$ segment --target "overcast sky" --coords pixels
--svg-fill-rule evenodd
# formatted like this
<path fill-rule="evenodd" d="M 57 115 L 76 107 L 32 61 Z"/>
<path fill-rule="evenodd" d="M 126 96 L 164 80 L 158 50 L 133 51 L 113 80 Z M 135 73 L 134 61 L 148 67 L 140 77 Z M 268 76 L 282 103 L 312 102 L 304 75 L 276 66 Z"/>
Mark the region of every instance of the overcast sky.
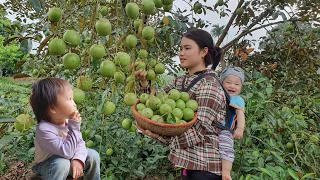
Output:
<path fill-rule="evenodd" d="M 230 16 L 226 16 L 220 19 L 219 13 L 213 12 L 209 10 L 206 15 L 202 14 L 201 15 L 197 15 L 195 16 L 202 18 L 200 19 L 206 20 L 214 24 L 219 24 L 220 26 L 225 25 L 226 25 L 228 21 Z M 231 27 L 226 38 L 225 37 L 223 45 L 224 44 L 236 37 L 236 36 L 238 29 L 234 28 L 231 25 Z M 174 1 L 175 3 L 175 8 L 179 7 L 181 9 L 190 8 L 190 7 L 187 3 L 182 0 L 176 0 Z M 262 29 L 252 33 L 252 35 L 253 39 L 257 39 L 262 36 L 264 36 L 266 35 L 266 31 L 263 29 Z M 207 0 L 207 2 L 205 2 L 202 0 L 199 1 L 199 2 L 206 5 L 206 6 L 210 6 L 213 7 L 217 1 L 218 0 Z M 236 8 L 237 4 L 237 0 L 230 0 L 228 4 L 230 10 L 232 11 Z M 208 31 L 209 32 L 210 32 L 212 28 L 211 26 L 208 27 L 204 29 Z M 247 36 L 248 39 L 252 39 L 251 37 Z M 189 0 L 185 0 L 187 1 Z"/>

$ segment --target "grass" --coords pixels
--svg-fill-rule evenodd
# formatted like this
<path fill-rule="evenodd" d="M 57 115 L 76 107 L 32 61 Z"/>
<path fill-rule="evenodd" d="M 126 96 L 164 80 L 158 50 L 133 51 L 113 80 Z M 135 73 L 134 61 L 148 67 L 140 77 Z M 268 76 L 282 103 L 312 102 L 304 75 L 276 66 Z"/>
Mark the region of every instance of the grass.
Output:
<path fill-rule="evenodd" d="M 36 79 L 34 78 L 25 78 L 15 79 L 7 77 L 0 77 L 0 91 L 3 91 L 7 93 L 26 93 L 30 91 L 31 90 L 31 86 L 34 81 L 36 81 Z"/>
<path fill-rule="evenodd" d="M 20 114 L 29 110 L 28 101 L 29 103 L 29 96 L 31 92 L 31 86 L 34 81 L 34 79 L 19 79 L 19 80 L 8 77 L 0 77 L 0 117 L 15 117 Z"/>

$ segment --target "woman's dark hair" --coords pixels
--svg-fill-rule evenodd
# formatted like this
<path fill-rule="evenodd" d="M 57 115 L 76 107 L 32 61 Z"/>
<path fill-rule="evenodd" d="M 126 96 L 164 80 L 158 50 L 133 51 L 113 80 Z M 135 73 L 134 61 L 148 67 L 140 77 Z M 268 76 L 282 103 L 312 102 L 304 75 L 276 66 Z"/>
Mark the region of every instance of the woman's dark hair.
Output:
<path fill-rule="evenodd" d="M 215 70 L 219 63 L 221 59 L 222 53 L 222 49 L 218 47 L 214 46 L 213 40 L 211 35 L 206 31 L 201 29 L 191 29 L 182 36 L 191 39 L 196 42 L 200 49 L 201 50 L 205 48 L 206 47 L 208 48 L 208 52 L 206 56 L 204 58 L 206 67 L 210 65 L 212 65 L 211 69 Z"/>
<path fill-rule="evenodd" d="M 38 124 L 41 120 L 50 121 L 49 112 L 49 108 L 56 104 L 57 102 L 57 94 L 58 94 L 63 91 L 65 87 L 71 87 L 70 83 L 68 81 L 57 78 L 46 78 L 35 82 L 32 86 L 32 92 L 30 96 L 30 104 L 36 117 Z"/>

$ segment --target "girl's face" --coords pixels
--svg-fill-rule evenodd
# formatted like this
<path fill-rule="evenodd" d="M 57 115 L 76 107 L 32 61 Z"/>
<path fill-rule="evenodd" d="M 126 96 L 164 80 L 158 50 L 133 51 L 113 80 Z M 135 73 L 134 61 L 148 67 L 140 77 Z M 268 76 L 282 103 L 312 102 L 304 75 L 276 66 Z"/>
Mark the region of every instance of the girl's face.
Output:
<path fill-rule="evenodd" d="M 51 115 L 51 121 L 53 124 L 60 125 L 65 125 L 66 119 L 69 119 L 73 112 L 77 111 L 76 105 L 73 99 L 73 91 L 71 86 L 67 86 L 58 94 L 57 95 L 57 102 L 51 110 L 50 117 Z"/>
<path fill-rule="evenodd" d="M 230 95 L 232 96 L 240 94 L 242 88 L 242 84 L 241 80 L 238 76 L 232 75 L 228 75 L 223 81 L 223 86 L 229 94 Z"/>
<path fill-rule="evenodd" d="M 183 37 L 181 41 L 180 50 L 180 56 L 179 54 L 180 62 L 180 67 L 188 69 L 190 73 L 194 73 L 198 71 L 200 71 L 206 68 L 205 65 L 204 58 L 207 53 L 207 48 L 204 48 L 202 51 L 197 44 L 194 40 L 184 37 Z"/>

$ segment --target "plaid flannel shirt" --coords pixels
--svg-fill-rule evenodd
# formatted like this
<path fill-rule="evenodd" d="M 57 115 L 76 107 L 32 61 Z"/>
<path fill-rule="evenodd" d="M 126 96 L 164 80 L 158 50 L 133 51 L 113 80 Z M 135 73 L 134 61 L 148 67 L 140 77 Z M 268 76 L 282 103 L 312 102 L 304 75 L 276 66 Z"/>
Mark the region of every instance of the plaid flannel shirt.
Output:
<path fill-rule="evenodd" d="M 167 137 L 160 136 L 158 141 L 168 146 L 170 150 L 170 154 L 168 158 L 176 167 L 180 167 L 191 170 L 197 170 L 208 171 L 220 175 L 222 166 L 219 151 L 219 142 L 218 135 L 221 131 L 211 124 L 215 121 L 223 124 L 225 117 L 225 107 L 226 101 L 224 92 L 220 84 L 217 79 L 211 76 L 206 76 L 193 86 L 188 93 L 189 93 L 191 99 L 195 99 L 198 103 L 198 119 L 192 127 L 187 131 L 179 136 Z M 189 85 L 194 78 L 196 78 L 199 73 L 217 73 L 212 70 L 206 70 L 206 71 L 197 73 L 194 75 L 188 75 L 188 74 L 178 77 L 171 83 L 164 87 L 162 91 L 168 92 L 172 89 L 176 89 L 181 90 L 184 77 L 186 77 L 185 88 Z"/>

